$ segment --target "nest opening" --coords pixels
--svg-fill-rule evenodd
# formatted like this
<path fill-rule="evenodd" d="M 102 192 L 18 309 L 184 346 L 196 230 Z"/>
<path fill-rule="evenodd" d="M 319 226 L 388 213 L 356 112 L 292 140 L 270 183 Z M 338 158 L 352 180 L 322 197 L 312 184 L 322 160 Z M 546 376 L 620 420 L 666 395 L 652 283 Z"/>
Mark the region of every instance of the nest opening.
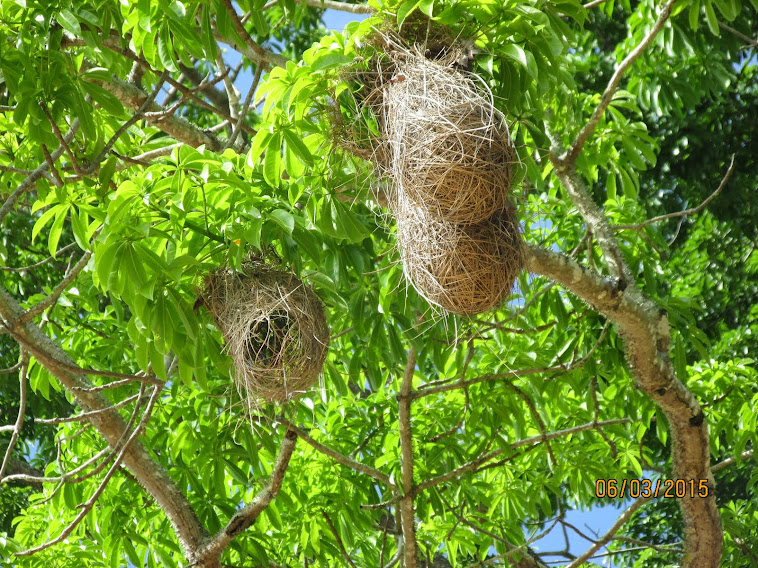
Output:
<path fill-rule="evenodd" d="M 251 262 L 241 274 L 229 269 L 220 269 L 206 277 L 203 293 L 203 304 L 207 307 L 224 337 L 226 351 L 232 359 L 235 371 L 234 378 L 240 395 L 250 409 L 254 409 L 259 399 L 271 402 L 283 402 L 302 394 L 317 381 L 321 374 L 327 351 L 329 332 L 321 302 L 314 292 L 293 275 Z"/>

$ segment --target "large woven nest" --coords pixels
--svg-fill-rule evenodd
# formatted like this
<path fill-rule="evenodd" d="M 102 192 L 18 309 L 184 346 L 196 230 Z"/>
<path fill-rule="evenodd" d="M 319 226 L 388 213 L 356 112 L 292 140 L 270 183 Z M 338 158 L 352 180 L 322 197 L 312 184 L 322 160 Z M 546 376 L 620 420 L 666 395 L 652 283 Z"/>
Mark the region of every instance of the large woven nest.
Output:
<path fill-rule="evenodd" d="M 450 222 L 472 224 L 488 218 L 505 206 L 511 185 L 513 165 L 517 158 L 504 117 L 494 106 L 490 90 L 478 76 L 465 70 L 460 61 L 466 61 L 465 48 L 454 42 L 445 47 L 436 36 L 434 45 L 413 43 L 395 34 L 378 32 L 370 41 L 377 53 L 368 61 L 366 69 L 347 72 L 344 77 L 353 87 L 355 109 L 352 121 L 341 112 L 332 112 L 336 143 L 347 151 L 374 162 L 382 175 L 388 178 L 391 186 L 427 208 L 433 216 Z"/>
<path fill-rule="evenodd" d="M 286 401 L 303 393 L 317 381 L 322 371 L 329 339 L 329 332 L 321 302 L 314 292 L 293 275 L 251 263 L 242 274 L 222 268 L 206 277 L 203 300 L 223 334 L 227 351 L 234 363 L 236 384 L 240 395 L 250 408 L 254 408 L 259 398 L 268 401 Z"/>
<path fill-rule="evenodd" d="M 446 221 L 463 224 L 477 223 L 490 217 L 505 206 L 510 188 L 515 154 L 504 118 L 494 107 L 482 84 L 477 84 L 474 76 L 415 54 L 408 54 L 397 65 L 395 80 L 386 86 L 384 125 L 385 134 L 389 147 L 389 173 L 397 191 L 402 191 L 415 202 L 424 205 L 431 215 Z"/>
<path fill-rule="evenodd" d="M 418 292 L 430 302 L 451 313 L 468 316 L 482 313 L 499 306 L 511 291 L 523 264 L 523 251 L 518 223 L 510 206 L 496 213 L 491 219 L 472 225 L 462 225 L 436 219 L 422 207 L 402 199 L 398 204 L 397 221 L 397 238 L 406 275 Z"/>

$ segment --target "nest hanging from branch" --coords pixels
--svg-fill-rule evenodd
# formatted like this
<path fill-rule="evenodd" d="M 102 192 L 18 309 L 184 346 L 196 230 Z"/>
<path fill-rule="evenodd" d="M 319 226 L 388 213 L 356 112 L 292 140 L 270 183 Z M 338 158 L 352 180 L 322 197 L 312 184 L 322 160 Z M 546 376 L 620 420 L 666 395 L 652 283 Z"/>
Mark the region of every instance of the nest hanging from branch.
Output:
<path fill-rule="evenodd" d="M 513 165 L 518 160 L 504 116 L 494 106 L 491 94 L 485 82 L 476 75 L 465 70 L 460 62 L 468 61 L 465 48 L 458 44 L 425 46 L 417 44 L 408 46 L 407 40 L 392 33 L 379 32 L 370 40 L 378 54 L 369 60 L 368 69 L 345 73 L 345 79 L 354 85 L 354 111 L 352 123 L 336 107 L 332 113 L 336 145 L 374 163 L 396 192 L 402 192 L 440 219 L 461 224 L 474 224 L 490 217 L 505 206 L 513 177 Z"/>
<path fill-rule="evenodd" d="M 510 206 L 496 213 L 492 218 L 473 225 L 462 225 L 436 219 L 421 206 L 402 200 L 397 204 L 397 237 L 405 273 L 418 292 L 431 303 L 450 313 L 469 316 L 486 312 L 499 306 L 510 293 L 523 266 L 523 251 L 518 223 Z"/>
<path fill-rule="evenodd" d="M 438 219 L 459 224 L 474 224 L 488 218 L 505 207 L 511 185 L 513 165 L 516 156 L 504 118 L 494 107 L 483 82 L 477 84 L 475 76 L 416 54 L 410 53 L 397 63 L 396 74 L 385 90 L 384 129 L 389 151 L 389 175 L 394 183 L 395 191 L 402 192 Z"/>
<path fill-rule="evenodd" d="M 286 401 L 303 393 L 317 381 L 322 371 L 329 340 L 329 332 L 321 302 L 314 292 L 293 275 L 251 262 L 239 273 L 222 268 L 206 277 L 202 303 L 208 308 L 225 339 L 227 351 L 234 363 L 236 387 L 249 409 L 254 409 L 259 398 L 272 403 Z"/>

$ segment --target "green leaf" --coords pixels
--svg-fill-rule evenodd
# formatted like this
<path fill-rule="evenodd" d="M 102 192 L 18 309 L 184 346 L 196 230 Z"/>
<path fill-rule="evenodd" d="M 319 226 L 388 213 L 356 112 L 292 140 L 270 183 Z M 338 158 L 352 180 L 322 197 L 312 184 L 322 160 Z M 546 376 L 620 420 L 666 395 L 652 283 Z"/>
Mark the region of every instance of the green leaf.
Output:
<path fill-rule="evenodd" d="M 295 220 L 294 216 L 290 213 L 282 209 L 274 209 L 270 214 L 270 218 L 286 231 L 290 235 L 291 235 L 295 225 Z"/>
<path fill-rule="evenodd" d="M 397 21 L 398 27 L 401 27 L 406 18 L 419 6 L 420 2 L 419 0 L 408 0 L 399 7 L 397 11 Z"/>
<path fill-rule="evenodd" d="M 528 69 L 529 65 L 527 60 L 526 53 L 523 48 L 516 44 L 508 44 L 503 47 L 503 54 L 510 59 L 515 62 L 522 66 L 523 68 Z"/>
<path fill-rule="evenodd" d="M 434 0 L 421 0 L 418 4 L 418 9 L 430 18 L 434 17 L 433 16 L 434 6 Z"/>
<path fill-rule="evenodd" d="M 203 17 L 202 24 L 203 32 L 204 48 L 207 59 L 212 62 L 216 60 L 218 47 L 214 36 L 211 21 L 211 12 L 209 7 L 205 6 L 203 9 Z M 258 11 L 253 10 L 253 14 Z"/>
<path fill-rule="evenodd" d="M 57 213 L 59 209 L 66 206 L 59 204 L 52 207 L 43 213 L 35 223 L 32 229 L 32 243 L 40 232 L 47 224 Z"/>
<path fill-rule="evenodd" d="M 329 52 L 323 55 L 319 55 L 317 59 L 315 59 L 311 65 L 311 69 L 313 72 L 317 72 L 340 67 L 352 62 L 353 58 L 341 52 Z"/>
<path fill-rule="evenodd" d="M 173 72 L 178 72 L 178 66 L 175 60 L 173 45 L 168 25 L 164 23 L 161 29 L 158 39 L 158 52 L 161 62 L 166 70 Z"/>
<path fill-rule="evenodd" d="M 703 0 L 704 2 L 707 23 L 710 30 L 710 32 L 719 37 L 720 33 L 718 25 L 718 21 L 712 4 L 712 0 Z"/>
<path fill-rule="evenodd" d="M 81 28 L 78 19 L 68 10 L 64 8 L 58 14 L 56 19 L 65 30 L 77 37 L 81 36 Z"/>
<path fill-rule="evenodd" d="M 271 137 L 267 146 L 266 153 L 264 160 L 263 169 L 264 178 L 272 187 L 277 187 L 281 180 L 281 134 L 276 134 Z"/>
<path fill-rule="evenodd" d="M 692 31 L 697 31 L 700 12 L 700 0 L 693 0 L 689 7 L 689 11 L 688 15 L 689 19 L 689 24 Z"/>
<path fill-rule="evenodd" d="M 313 157 L 310 151 L 300 137 L 294 132 L 288 129 L 284 129 L 282 132 L 288 149 L 292 150 L 295 154 L 304 164 L 309 165 L 313 164 Z"/>

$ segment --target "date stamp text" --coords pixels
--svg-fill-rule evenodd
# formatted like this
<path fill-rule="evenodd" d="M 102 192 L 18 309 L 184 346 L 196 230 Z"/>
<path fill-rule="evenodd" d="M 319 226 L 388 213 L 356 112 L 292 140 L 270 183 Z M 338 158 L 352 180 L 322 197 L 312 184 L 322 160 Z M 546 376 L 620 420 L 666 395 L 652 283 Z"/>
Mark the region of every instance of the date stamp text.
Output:
<path fill-rule="evenodd" d="M 683 479 L 661 479 L 653 480 L 652 479 L 598 479 L 596 483 L 595 496 L 599 498 L 648 498 L 677 498 L 682 499 L 687 497 L 694 498 L 708 498 L 711 494 L 711 489 L 708 484 L 707 480 Z"/>

